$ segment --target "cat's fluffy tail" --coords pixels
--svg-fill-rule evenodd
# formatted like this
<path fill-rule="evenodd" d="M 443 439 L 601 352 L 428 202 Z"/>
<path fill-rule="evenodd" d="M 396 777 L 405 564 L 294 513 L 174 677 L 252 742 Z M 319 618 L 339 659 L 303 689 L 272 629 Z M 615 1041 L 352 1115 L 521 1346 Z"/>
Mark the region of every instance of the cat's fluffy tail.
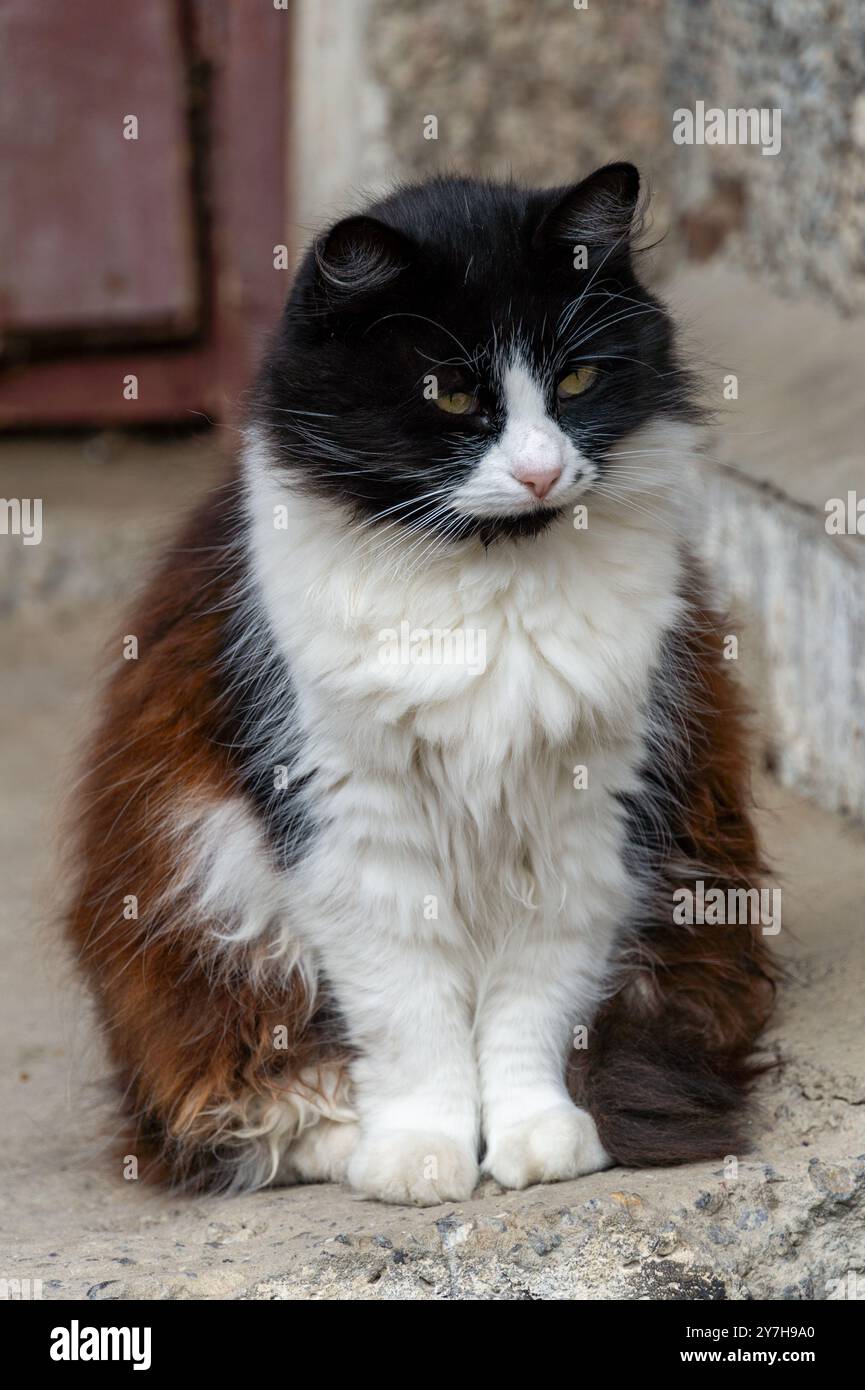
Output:
<path fill-rule="evenodd" d="M 749 1150 L 746 1098 L 752 1083 L 772 1062 L 753 1057 L 754 1040 L 770 1013 L 774 991 L 770 967 L 759 946 L 719 958 L 714 945 L 697 935 L 683 954 L 680 942 L 663 943 L 652 966 L 634 967 L 619 992 L 602 1007 L 590 1030 L 589 1045 L 571 1070 L 575 1099 L 593 1115 L 604 1147 L 617 1163 L 626 1167 L 661 1166 L 722 1158 Z M 663 946 L 675 947 L 675 957 L 663 960 Z"/>

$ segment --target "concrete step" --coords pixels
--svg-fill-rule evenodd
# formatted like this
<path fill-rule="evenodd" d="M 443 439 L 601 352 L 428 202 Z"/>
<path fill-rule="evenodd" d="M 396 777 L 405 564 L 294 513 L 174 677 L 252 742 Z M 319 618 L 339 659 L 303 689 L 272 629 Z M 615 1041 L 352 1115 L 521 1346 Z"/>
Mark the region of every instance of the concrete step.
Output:
<path fill-rule="evenodd" d="M 114 1170 L 102 1152 L 114 1113 L 100 1095 L 106 1065 L 89 1014 L 57 939 L 58 910 L 64 895 L 55 809 L 74 779 L 74 755 L 116 611 L 91 607 L 72 617 L 44 609 L 38 622 L 9 622 L 0 629 L 0 667 L 5 672 L 7 717 L 0 731 L 0 812 L 9 828 L 0 859 L 0 968 L 5 1006 L 0 1017 L 0 1159 L 6 1277 L 43 1280 L 45 1297 L 90 1299 L 165 1298 L 492 1300 L 527 1299 L 841 1299 L 862 1288 L 865 1265 L 865 1061 L 861 1040 L 861 999 L 865 985 L 860 926 L 865 889 L 865 840 L 848 825 L 768 782 L 760 789 L 761 819 L 782 898 L 782 930 L 776 941 L 791 969 L 768 1044 L 786 1063 L 762 1081 L 753 1129 L 754 1152 L 675 1170 L 615 1171 L 511 1194 L 488 1182 L 468 1203 L 418 1210 L 359 1202 L 342 1188 L 327 1186 L 266 1192 L 231 1200 L 185 1199 L 146 1191 Z"/>

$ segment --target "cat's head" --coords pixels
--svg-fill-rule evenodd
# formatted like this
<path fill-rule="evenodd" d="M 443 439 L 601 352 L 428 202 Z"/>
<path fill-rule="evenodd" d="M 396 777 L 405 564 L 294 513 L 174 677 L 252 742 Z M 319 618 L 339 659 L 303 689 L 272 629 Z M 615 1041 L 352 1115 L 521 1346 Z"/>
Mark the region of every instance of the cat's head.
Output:
<path fill-rule="evenodd" d="M 609 164 L 572 187 L 540 191 L 461 178 L 443 178 L 401 188 L 360 215 L 342 220 L 316 240 L 301 266 L 277 337 L 262 373 L 256 411 L 274 457 L 300 485 L 384 524 L 431 531 L 454 540 L 476 535 L 485 541 L 535 535 L 594 488 L 600 492 L 635 431 L 657 417 L 692 418 L 689 379 L 676 360 L 669 316 L 635 276 L 632 248 L 640 179 L 633 165 Z M 627 478 L 652 469 L 652 458 L 637 456 L 617 472 Z"/>

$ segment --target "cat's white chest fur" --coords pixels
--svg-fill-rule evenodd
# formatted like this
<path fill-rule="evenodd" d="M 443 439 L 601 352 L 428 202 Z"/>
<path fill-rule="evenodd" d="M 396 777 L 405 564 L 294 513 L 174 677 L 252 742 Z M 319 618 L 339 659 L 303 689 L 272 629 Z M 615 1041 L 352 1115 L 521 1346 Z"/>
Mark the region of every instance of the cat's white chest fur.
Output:
<path fill-rule="evenodd" d="M 616 793 L 632 789 L 643 752 L 643 710 L 660 640 L 680 612 L 678 547 L 668 529 L 644 513 L 612 516 L 593 507 L 587 529 L 576 529 L 567 515 L 536 540 L 486 549 L 478 545 L 444 551 L 428 540 L 400 555 L 392 533 L 349 528 L 323 503 L 291 495 L 253 446 L 247 460 L 255 574 L 270 623 L 291 670 L 304 734 L 299 760 L 329 831 L 318 850 L 337 878 L 334 855 L 343 854 L 349 874 L 405 927 L 442 891 L 448 913 L 474 932 L 494 927 L 509 902 L 551 912 L 608 858 L 610 887 L 621 880 Z"/>

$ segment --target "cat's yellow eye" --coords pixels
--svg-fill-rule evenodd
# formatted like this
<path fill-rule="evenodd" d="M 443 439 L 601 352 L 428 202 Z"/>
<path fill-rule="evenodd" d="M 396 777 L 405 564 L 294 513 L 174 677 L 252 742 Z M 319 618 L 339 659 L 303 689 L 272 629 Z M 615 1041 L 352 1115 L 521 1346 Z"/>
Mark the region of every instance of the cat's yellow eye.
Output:
<path fill-rule="evenodd" d="M 434 398 L 437 406 L 445 412 L 457 415 L 465 415 L 473 413 L 476 408 L 476 397 L 471 393 L 460 391 L 440 394 Z"/>
<path fill-rule="evenodd" d="M 578 368 L 561 379 L 558 384 L 557 393 L 560 400 L 567 400 L 585 393 L 597 378 L 598 370 L 594 365 L 586 365 Z"/>

